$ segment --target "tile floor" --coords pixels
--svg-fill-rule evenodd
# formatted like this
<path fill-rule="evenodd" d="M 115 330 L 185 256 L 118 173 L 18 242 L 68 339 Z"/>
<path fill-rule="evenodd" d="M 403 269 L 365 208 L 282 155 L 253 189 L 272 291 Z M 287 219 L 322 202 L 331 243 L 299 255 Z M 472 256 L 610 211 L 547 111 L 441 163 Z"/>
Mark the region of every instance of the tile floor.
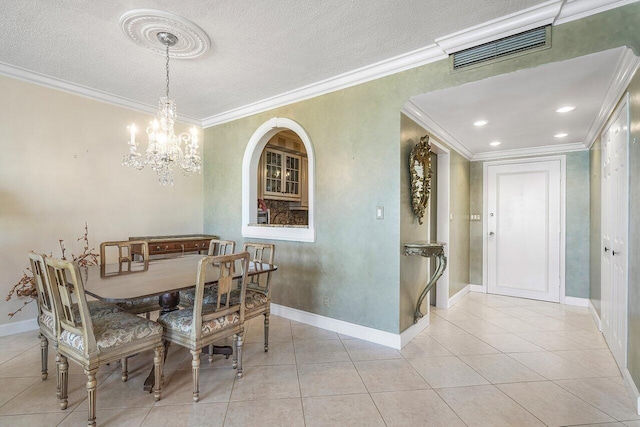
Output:
<path fill-rule="evenodd" d="M 640 417 L 636 414 L 613 359 L 587 309 L 484 294 L 469 294 L 450 310 L 432 310 L 431 325 L 400 352 L 388 348 L 273 316 L 270 352 L 262 352 L 262 324 L 259 318 L 248 323 L 244 359 L 245 377 L 236 380 L 229 360 L 219 357 L 210 366 L 203 356 L 201 375 L 201 401 L 194 405 L 191 400 L 190 354 L 172 345 L 165 369 L 165 386 L 160 403 L 141 389 L 152 359 L 150 353 L 140 354 L 130 360 L 130 380 L 122 384 L 118 366 L 103 367 L 99 372 L 97 423 L 102 426 L 390 426 L 538 426 L 593 425 L 640 427 Z M 86 426 L 86 378 L 76 364 L 70 363 L 69 407 L 65 412 L 58 409 L 53 375 L 46 382 L 40 379 L 40 350 L 36 331 L 0 338 L 0 426 Z"/>

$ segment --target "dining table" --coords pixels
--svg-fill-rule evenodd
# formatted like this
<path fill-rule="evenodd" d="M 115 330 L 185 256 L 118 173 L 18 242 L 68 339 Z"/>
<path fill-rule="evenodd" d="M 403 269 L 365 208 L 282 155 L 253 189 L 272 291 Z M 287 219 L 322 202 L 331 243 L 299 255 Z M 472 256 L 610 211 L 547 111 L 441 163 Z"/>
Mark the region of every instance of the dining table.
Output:
<path fill-rule="evenodd" d="M 97 299 L 113 303 L 123 303 L 132 299 L 151 297 L 158 297 L 158 308 L 162 314 L 179 309 L 180 297 L 180 292 L 194 288 L 197 280 L 198 265 L 203 255 L 196 254 L 173 257 L 153 259 L 142 261 L 128 261 L 119 263 L 82 267 L 80 271 L 83 278 L 85 293 Z M 246 276 L 252 276 L 276 271 L 278 267 L 273 264 L 255 262 L 251 261 Z M 205 280 L 206 286 L 212 286 L 216 284 L 218 275 L 214 268 L 207 268 Z M 151 391 L 153 387 L 154 375 L 153 370 L 145 382 L 144 391 Z M 232 351 L 231 346 L 218 347 L 216 353 L 223 354 L 228 357 Z M 240 268 L 235 268 L 234 279 L 242 279 L 242 273 Z M 168 352 L 168 342 L 165 340 L 165 360 Z"/>

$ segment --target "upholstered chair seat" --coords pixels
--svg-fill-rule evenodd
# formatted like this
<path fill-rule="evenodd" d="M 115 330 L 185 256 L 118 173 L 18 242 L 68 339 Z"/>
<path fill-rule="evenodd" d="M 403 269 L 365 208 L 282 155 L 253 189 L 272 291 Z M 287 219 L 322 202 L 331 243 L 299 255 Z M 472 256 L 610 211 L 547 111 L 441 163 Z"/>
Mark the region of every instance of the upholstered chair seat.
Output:
<path fill-rule="evenodd" d="M 160 306 L 158 296 L 154 296 L 152 297 L 143 297 L 131 299 L 124 302 L 115 303 L 116 305 L 125 311 L 136 314 L 149 313 L 149 312 L 159 310 Z"/>
<path fill-rule="evenodd" d="M 181 310 L 175 311 L 161 315 L 156 321 L 166 328 L 176 332 L 178 334 L 183 334 L 187 340 L 192 329 L 193 317 L 193 308 L 186 308 Z M 230 314 L 210 319 L 202 322 L 202 333 L 207 334 L 215 332 L 236 324 L 240 323 L 240 316 L 238 311 Z M 203 315 L 207 315 L 215 312 L 212 306 L 206 307 L 203 306 Z"/>

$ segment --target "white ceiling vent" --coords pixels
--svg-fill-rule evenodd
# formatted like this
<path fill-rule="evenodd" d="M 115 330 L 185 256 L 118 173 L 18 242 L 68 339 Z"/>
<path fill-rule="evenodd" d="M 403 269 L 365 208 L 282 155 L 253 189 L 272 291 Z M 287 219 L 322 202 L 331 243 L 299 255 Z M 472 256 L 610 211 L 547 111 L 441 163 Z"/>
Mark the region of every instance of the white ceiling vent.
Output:
<path fill-rule="evenodd" d="M 487 43 L 454 53 L 450 56 L 452 59 L 452 67 L 454 71 L 463 68 L 482 64 L 483 65 L 489 61 L 494 62 L 505 57 L 525 52 L 528 53 L 533 50 L 540 50 L 550 47 L 550 26 L 544 26 Z"/>

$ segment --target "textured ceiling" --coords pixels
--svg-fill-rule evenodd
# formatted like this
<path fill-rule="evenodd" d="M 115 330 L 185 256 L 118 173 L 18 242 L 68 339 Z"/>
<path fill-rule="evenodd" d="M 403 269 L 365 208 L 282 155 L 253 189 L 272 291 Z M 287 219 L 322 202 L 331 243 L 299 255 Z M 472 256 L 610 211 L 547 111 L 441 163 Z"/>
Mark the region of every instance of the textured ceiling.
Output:
<path fill-rule="evenodd" d="M 429 93 L 412 98 L 413 103 L 443 129 L 474 153 L 543 147 L 559 144 L 583 143 L 603 104 L 626 48 L 618 48 L 569 60 L 498 76 L 448 89 Z M 562 114 L 555 112 L 558 107 L 569 105 L 577 107 L 574 111 Z M 488 120 L 489 124 L 478 128 L 472 124 L 479 120 Z M 567 137 L 560 139 L 553 137 L 559 133 L 568 133 Z M 501 146 L 492 147 L 488 144 L 493 141 L 501 141 Z"/>
<path fill-rule="evenodd" d="M 164 57 L 130 43 L 119 28 L 119 17 L 130 9 L 148 8 L 170 12 L 190 20 L 205 30 L 212 42 L 211 50 L 204 56 L 194 59 L 171 61 L 171 93 L 181 114 L 200 119 L 246 105 L 432 44 L 436 38 L 542 3 L 538 0 L 351 0 L 328 0 L 316 1 L 282 0 L 245 1 L 235 0 L 207 1 L 186 0 L 180 1 L 120 1 L 59 0 L 52 2 L 20 0 L 0 0 L 0 38 L 3 42 L 0 51 L 0 62 L 149 105 L 155 105 L 164 90 Z"/>

